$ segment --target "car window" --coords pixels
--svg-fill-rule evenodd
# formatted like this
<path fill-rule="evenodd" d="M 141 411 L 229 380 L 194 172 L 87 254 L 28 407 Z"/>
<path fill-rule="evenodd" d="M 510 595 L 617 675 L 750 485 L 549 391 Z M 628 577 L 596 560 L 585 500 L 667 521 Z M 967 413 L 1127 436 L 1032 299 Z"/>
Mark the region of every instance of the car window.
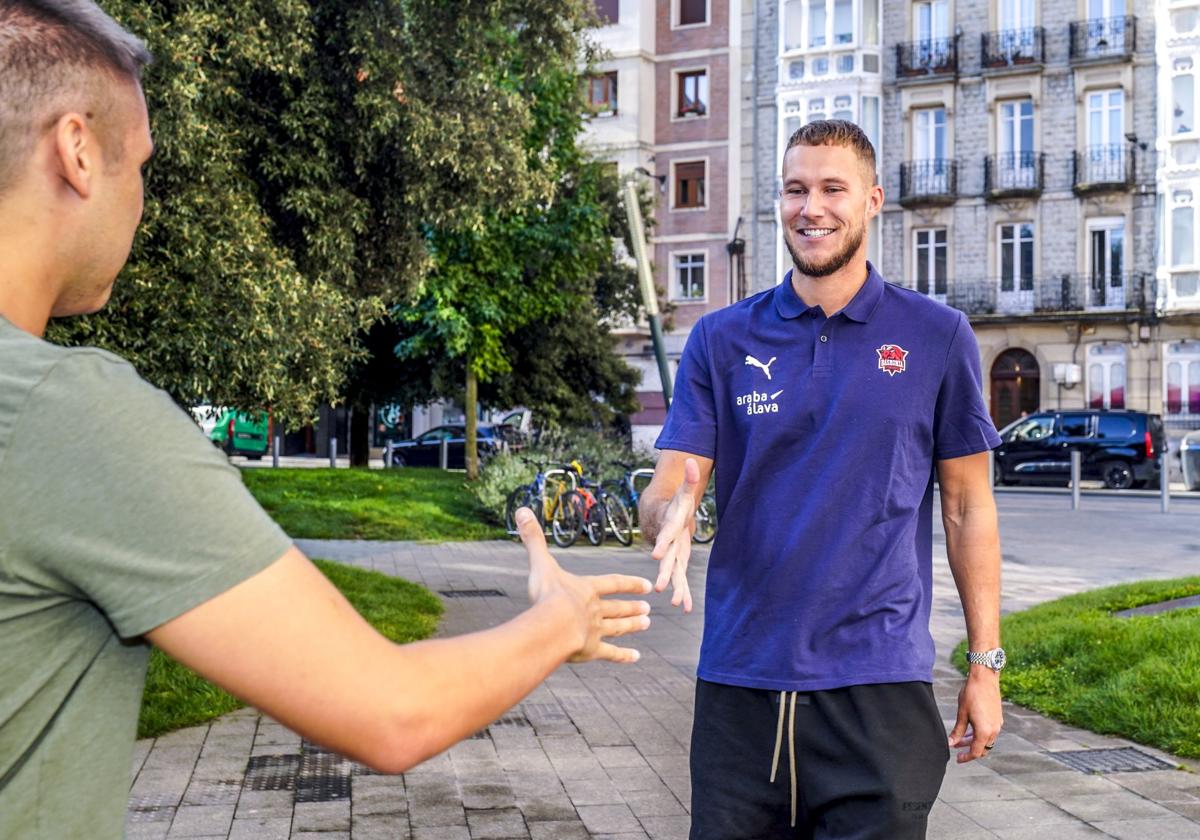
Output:
<path fill-rule="evenodd" d="M 1034 416 L 1021 421 L 1011 427 L 1005 436 L 1007 442 L 1035 441 L 1050 436 L 1053 426 L 1053 418 L 1049 416 Z"/>
<path fill-rule="evenodd" d="M 1090 428 L 1090 415 L 1084 414 L 1064 414 L 1060 416 L 1058 431 L 1059 435 L 1066 437 L 1088 437 Z"/>
<path fill-rule="evenodd" d="M 1135 425 L 1130 418 L 1122 416 L 1100 415 L 1098 421 L 1097 438 L 1127 440 L 1135 435 Z"/>
<path fill-rule="evenodd" d="M 425 432 L 417 438 L 417 443 L 424 444 L 434 443 L 440 441 L 443 437 L 447 436 L 447 430 L 441 427 Z"/>

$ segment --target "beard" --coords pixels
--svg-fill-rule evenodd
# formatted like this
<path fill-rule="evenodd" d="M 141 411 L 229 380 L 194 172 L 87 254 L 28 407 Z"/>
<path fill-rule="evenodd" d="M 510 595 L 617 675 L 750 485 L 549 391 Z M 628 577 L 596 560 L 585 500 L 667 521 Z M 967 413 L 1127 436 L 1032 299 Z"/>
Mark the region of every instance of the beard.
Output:
<path fill-rule="evenodd" d="M 845 246 L 822 263 L 805 261 L 797 252 L 788 236 L 784 234 L 784 242 L 796 269 L 800 274 L 811 277 L 826 277 L 838 271 L 849 263 L 861 245 L 865 232 L 865 224 L 849 230 Z"/>

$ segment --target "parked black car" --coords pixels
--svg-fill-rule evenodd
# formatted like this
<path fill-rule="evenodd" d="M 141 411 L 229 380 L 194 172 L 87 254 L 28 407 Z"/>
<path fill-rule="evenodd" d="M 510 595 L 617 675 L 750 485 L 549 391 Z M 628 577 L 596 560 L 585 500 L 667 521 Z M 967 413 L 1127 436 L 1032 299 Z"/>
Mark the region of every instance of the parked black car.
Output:
<path fill-rule="evenodd" d="M 1081 451 L 1081 477 L 1085 480 L 1102 480 L 1107 488 L 1120 489 L 1156 484 L 1160 480 L 1158 459 L 1165 450 L 1165 437 L 1160 416 L 1133 411 L 1070 410 L 1029 415 L 1014 422 L 1001 431 L 1002 445 L 994 452 L 995 483 L 1007 485 L 1029 483 L 1065 485 L 1070 483 L 1071 451 Z"/>
<path fill-rule="evenodd" d="M 1180 444 L 1180 451 L 1184 486 L 1189 490 L 1200 490 L 1200 431 L 1194 431 L 1184 436 Z"/>
<path fill-rule="evenodd" d="M 393 443 L 392 466 L 439 466 L 441 441 L 446 438 L 448 447 L 448 467 L 452 469 L 465 469 L 465 425 L 452 424 L 435 427 L 423 433 L 414 439 L 402 440 Z M 486 460 L 501 449 L 505 442 L 513 442 L 517 436 L 516 430 L 511 426 L 478 424 L 477 449 L 481 462 Z"/>

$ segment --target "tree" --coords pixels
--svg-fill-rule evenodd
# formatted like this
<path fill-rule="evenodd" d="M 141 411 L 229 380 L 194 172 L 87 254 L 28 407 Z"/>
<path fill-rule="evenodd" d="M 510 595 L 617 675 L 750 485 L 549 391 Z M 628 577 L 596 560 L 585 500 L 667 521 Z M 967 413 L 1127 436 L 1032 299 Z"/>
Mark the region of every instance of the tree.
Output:
<path fill-rule="evenodd" d="M 540 103 L 527 97 L 526 78 L 533 67 L 577 57 L 584 0 L 345 0 L 232 0 L 220 5 L 198 0 L 100 0 L 114 17 L 146 39 L 156 58 L 144 81 L 158 152 L 148 174 L 145 222 L 109 307 L 95 315 L 54 325 L 50 334 L 58 342 L 98 344 L 126 356 L 150 379 L 185 404 L 206 401 L 242 407 L 268 406 L 284 426 L 307 422 L 319 403 L 338 400 L 354 367 L 365 360 L 364 340 L 371 325 L 415 291 L 431 265 L 427 248 L 433 228 L 479 231 L 488 217 L 550 198 L 556 180 L 529 149 Z"/>

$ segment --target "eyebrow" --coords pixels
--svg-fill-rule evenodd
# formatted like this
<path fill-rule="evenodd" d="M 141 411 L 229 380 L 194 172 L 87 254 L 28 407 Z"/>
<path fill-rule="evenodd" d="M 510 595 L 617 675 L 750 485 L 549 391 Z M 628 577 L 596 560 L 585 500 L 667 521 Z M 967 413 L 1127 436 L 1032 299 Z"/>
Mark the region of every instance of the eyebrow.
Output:
<path fill-rule="evenodd" d="M 838 176 L 831 176 L 822 179 L 818 179 L 816 183 L 820 185 L 835 185 L 844 186 L 848 185 L 849 180 Z M 797 178 L 792 177 L 784 181 L 783 186 L 785 189 L 791 186 L 806 186 L 805 182 Z"/>

